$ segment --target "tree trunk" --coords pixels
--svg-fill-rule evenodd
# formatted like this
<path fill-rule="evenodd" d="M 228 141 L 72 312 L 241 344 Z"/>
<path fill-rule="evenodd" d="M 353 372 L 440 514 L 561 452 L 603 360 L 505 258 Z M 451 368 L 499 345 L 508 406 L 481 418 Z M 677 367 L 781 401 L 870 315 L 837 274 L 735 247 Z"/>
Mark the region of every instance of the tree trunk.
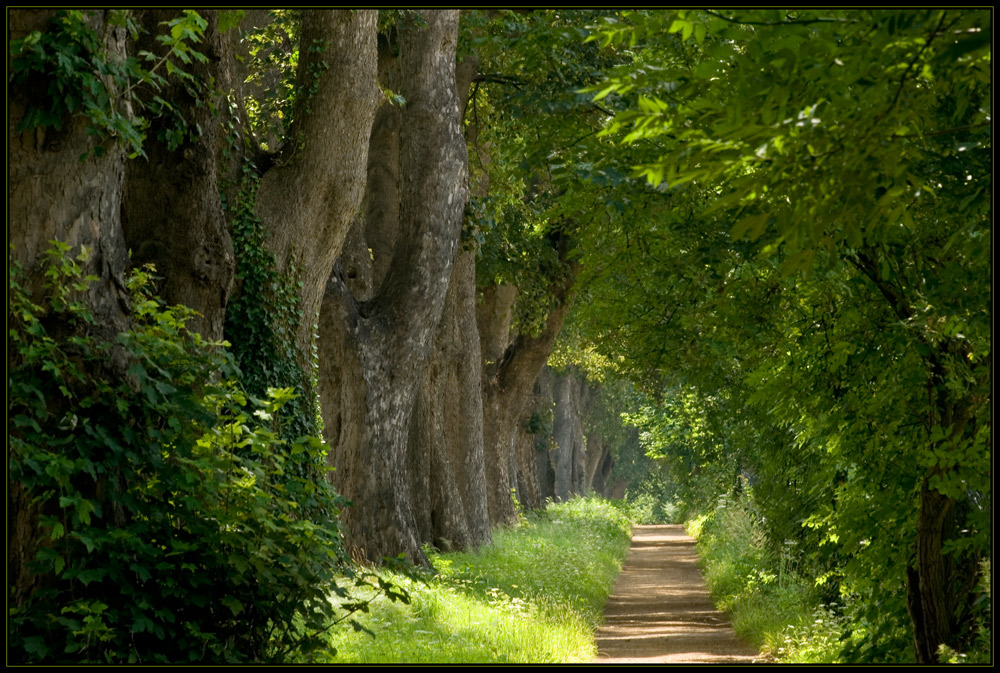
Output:
<path fill-rule="evenodd" d="M 582 493 L 585 494 L 596 490 L 595 479 L 599 465 L 604 458 L 605 452 L 602 435 L 599 432 L 593 431 L 586 435 L 586 450 Z"/>
<path fill-rule="evenodd" d="M 129 327 L 129 296 L 122 276 L 129 262 L 120 219 L 124 170 L 124 150 L 109 142 L 102 156 L 94 156 L 95 137 L 87 132 L 88 120 L 78 117 L 64 120 L 61 130 L 38 128 L 20 133 L 16 130 L 31 103 L 46 104 L 36 98 L 48 85 L 41 81 L 9 89 L 8 132 L 8 214 L 11 261 L 17 263 L 26 274 L 26 291 L 38 299 L 45 283 L 42 256 L 53 239 L 70 244 L 76 254 L 84 245 L 92 252 L 83 272 L 97 277 L 82 298 L 96 319 L 90 328 L 96 337 L 115 343 L 117 334 Z M 21 606 L 42 581 L 27 568 L 43 542 L 39 536 L 39 508 L 20 484 L 8 482 L 8 568 L 11 604 Z M 53 11 L 13 10 L 8 14 L 8 40 L 22 37 L 34 30 L 45 30 Z M 125 30 L 107 29 L 105 12 L 94 12 L 88 20 L 94 31 L 105 36 L 104 47 L 112 57 L 124 58 Z M 126 369 L 124 354 L 117 352 L 107 364 L 108 376 L 121 375 Z"/>
<path fill-rule="evenodd" d="M 543 499 L 536 466 L 536 435 L 527 430 L 527 424 L 533 412 L 534 405 L 529 404 L 518 424 L 515 441 L 517 476 L 517 497 L 522 508 L 530 510 L 542 507 Z"/>
<path fill-rule="evenodd" d="M 150 130 L 144 147 L 149 159 L 139 158 L 127 163 L 122 218 L 126 241 L 131 250 L 134 265 L 153 263 L 162 279 L 158 294 L 170 304 L 184 304 L 201 314 L 188 322 L 188 327 L 210 340 L 222 339 L 225 308 L 232 289 L 235 266 L 232 242 L 220 201 L 223 179 L 231 179 L 239 158 L 234 156 L 228 167 L 222 159 L 229 141 L 218 114 L 213 113 L 203 102 L 192 97 L 183 84 L 173 81 L 157 94 L 171 102 L 190 126 L 203 129 L 199 139 L 171 151 L 165 141 L 157 139 L 159 119 Z M 201 14 L 208 24 L 202 42 L 194 46 L 208 58 L 208 63 L 193 62 L 188 68 L 189 72 L 203 82 L 212 82 L 223 91 L 235 90 L 238 97 L 239 87 L 228 72 L 233 60 L 230 37 L 217 32 L 218 10 L 204 10 Z M 135 48 L 159 54 L 165 49 L 153 38 L 162 31 L 160 23 L 176 18 L 178 10 L 146 10 L 138 13 L 137 20 L 145 28 Z"/>
<path fill-rule="evenodd" d="M 917 520 L 915 565 L 908 567 L 907 609 L 913 623 L 915 655 L 918 663 L 937 663 L 940 645 L 956 646 L 959 633 L 957 613 L 961 603 L 970 601 L 974 585 L 975 563 L 958 552 L 944 556 L 944 542 L 956 536 L 957 527 L 954 515 L 956 500 L 932 487 L 932 479 L 947 478 L 949 469 L 936 464 L 922 482 Z M 988 399 L 989 364 L 970 362 L 967 343 L 959 339 L 915 332 L 915 340 L 926 354 L 922 357 L 928 373 L 927 388 L 929 404 L 926 422 L 929 434 L 936 427 L 944 429 L 949 437 L 938 441 L 931 452 L 936 455 L 949 452 L 975 434 L 975 423 L 978 399 Z M 884 274 L 881 253 L 875 249 L 869 248 L 848 257 L 848 261 L 870 280 L 898 319 L 908 324 L 916 312 L 899 286 L 889 281 Z M 956 390 L 951 379 L 960 371 L 965 389 Z"/>
<path fill-rule="evenodd" d="M 372 249 L 371 256 L 387 255 L 386 275 L 376 288 L 373 283 L 370 301 L 359 301 L 349 287 L 349 259 L 329 279 L 323 305 L 321 345 L 321 396 L 329 441 L 339 442 L 332 457 L 344 468 L 336 480 L 345 496 L 355 503 L 343 516 L 354 556 L 376 561 L 401 552 L 416 562 L 424 562 L 411 500 L 406 451 L 413 408 L 440 321 L 457 248 L 467 196 L 467 156 L 461 132 L 455 73 L 458 11 L 430 11 L 423 14 L 426 26 L 408 19 L 398 26 L 400 79 L 399 93 L 406 99 L 397 128 L 389 123 L 378 126 L 371 138 L 373 159 L 369 174 L 383 162 L 398 167 L 398 183 L 386 178 L 368 184 L 363 221 L 357 224 L 368 232 L 368 220 L 385 220 L 398 213 L 396 241 L 392 251 Z"/>
<path fill-rule="evenodd" d="M 557 501 L 566 501 L 577 492 L 574 476 L 574 468 L 583 440 L 582 423 L 580 413 L 580 393 L 581 383 L 571 370 L 564 374 L 554 376 L 553 395 L 555 403 L 555 414 L 553 428 L 554 440 L 556 447 L 549 453 L 555 477 L 555 485 L 554 496 Z"/>
<path fill-rule="evenodd" d="M 488 542 L 491 538 L 486 499 L 486 484 L 483 454 L 483 426 L 480 348 L 475 323 L 475 251 L 466 251 L 460 255 L 454 269 L 429 368 L 422 384 L 412 421 L 409 449 L 413 492 L 430 496 L 414 499 L 414 508 L 421 539 L 444 549 L 473 547 Z"/>
<path fill-rule="evenodd" d="M 916 567 L 908 569 L 908 595 L 907 606 L 914 628 L 914 646 L 918 663 L 938 663 L 937 650 L 941 644 L 953 645 L 954 617 L 953 592 L 950 586 L 949 564 L 942 552 L 945 532 L 945 521 L 955 502 L 941 493 L 928 488 L 926 479 L 921 488 L 917 527 Z"/>
<path fill-rule="evenodd" d="M 567 275 L 552 286 L 551 291 L 556 301 L 548 315 L 542 332 L 538 336 L 520 335 L 494 360 L 495 349 L 509 338 L 509 307 L 513 304 L 512 292 L 495 288 L 484 290 L 483 308 L 476 311 L 486 364 L 484 371 L 484 442 L 486 461 L 490 518 L 493 523 L 504 524 L 513 522 L 516 518 L 511 491 L 517 484 L 517 471 L 515 439 L 520 431 L 518 424 L 522 419 L 535 381 L 545 364 L 571 305 L 574 274 L 571 269 Z M 564 260 L 566 251 L 562 250 L 559 257 Z M 503 332 L 504 322 L 508 330 Z"/>
<path fill-rule="evenodd" d="M 308 354 L 315 321 L 334 262 L 340 255 L 364 193 L 368 150 L 375 112 L 381 98 L 377 86 L 376 10 L 306 10 L 303 14 L 300 43 L 300 58 L 296 86 L 300 93 L 289 139 L 273 167 L 264 174 L 257 195 L 256 211 L 269 234 L 268 245 L 276 257 L 278 271 L 286 271 L 294 264 L 301 282 L 301 319 L 295 339 L 301 354 Z"/>

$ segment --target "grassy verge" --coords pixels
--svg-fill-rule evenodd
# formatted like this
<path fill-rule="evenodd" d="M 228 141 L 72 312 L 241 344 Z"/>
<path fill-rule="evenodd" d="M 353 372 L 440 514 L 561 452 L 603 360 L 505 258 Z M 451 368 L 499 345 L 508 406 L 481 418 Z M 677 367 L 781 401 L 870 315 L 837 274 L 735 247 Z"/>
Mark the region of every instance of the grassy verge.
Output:
<path fill-rule="evenodd" d="M 631 525 L 621 511 L 598 499 L 579 499 L 550 506 L 544 511 L 529 514 L 518 528 L 496 530 L 493 543 L 474 552 L 431 555 L 437 573 L 423 585 L 398 576 L 391 578 L 407 587 L 412 597 L 409 605 L 379 600 L 358 621 L 373 632 L 375 637 L 345 628 L 331 634 L 328 661 L 339 663 L 403 662 L 408 663 L 493 662 L 522 662 L 547 663 L 588 661 L 596 654 L 593 634 L 628 547 Z"/>
<path fill-rule="evenodd" d="M 814 583 L 794 572 L 787 559 L 768 550 L 762 529 L 749 512 L 738 503 L 731 503 L 688 522 L 688 531 L 696 538 L 706 580 L 718 607 L 729 614 L 736 632 L 750 644 L 775 660 L 787 663 L 840 663 L 842 625 L 838 616 L 821 603 Z"/>

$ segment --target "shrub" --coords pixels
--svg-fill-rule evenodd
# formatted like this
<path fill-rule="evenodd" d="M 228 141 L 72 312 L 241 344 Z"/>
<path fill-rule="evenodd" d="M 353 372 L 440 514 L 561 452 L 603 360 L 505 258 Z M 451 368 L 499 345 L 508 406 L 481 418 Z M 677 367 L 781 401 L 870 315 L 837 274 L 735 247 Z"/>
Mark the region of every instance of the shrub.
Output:
<path fill-rule="evenodd" d="M 35 305 L 21 286 L 19 270 L 10 271 L 10 481 L 39 516 L 38 551 L 31 568 L 37 587 L 9 609 L 10 658 L 16 662 L 72 662 L 129 663 L 275 661 L 301 655 L 320 644 L 319 636 L 336 618 L 328 593 L 346 594 L 334 581 L 344 573 L 338 513 L 343 502 L 325 479 L 325 447 L 317 437 L 280 438 L 276 412 L 292 396 L 289 390 L 273 390 L 267 400 L 250 399 L 240 390 L 237 371 L 222 343 L 207 343 L 184 326 L 192 311 L 163 305 L 148 292 L 152 269 L 136 272 L 129 281 L 133 305 L 133 328 L 110 344 L 91 336 L 93 320 L 81 298 L 91 279 L 81 277 L 85 251 L 74 260 L 67 256 L 69 246 L 57 244 L 48 252 L 47 293 L 43 303 Z M 108 365 L 125 361 L 127 373 Z"/>

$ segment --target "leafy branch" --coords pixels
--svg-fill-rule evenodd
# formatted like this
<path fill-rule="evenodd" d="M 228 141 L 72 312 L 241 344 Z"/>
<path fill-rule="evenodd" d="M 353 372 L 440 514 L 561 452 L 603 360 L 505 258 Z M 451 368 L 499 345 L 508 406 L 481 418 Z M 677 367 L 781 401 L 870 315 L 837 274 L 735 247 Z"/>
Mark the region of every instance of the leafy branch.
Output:
<path fill-rule="evenodd" d="M 152 117 L 173 116 L 174 128 L 163 131 L 170 150 L 175 149 L 191 134 L 184 120 L 166 100 L 156 95 L 147 103 L 134 96 L 135 91 L 146 84 L 158 93 L 171 77 L 182 80 L 196 97 L 200 91 L 197 80 L 176 63 L 175 59 L 185 64 L 208 61 L 205 56 L 190 46 L 201 41 L 208 23 L 193 10 L 185 10 L 182 16 L 163 24 L 169 31 L 155 38 L 169 49 L 161 58 L 147 51 L 140 52 L 141 59 L 154 64 L 147 70 L 138 59 L 108 54 L 101 38 L 89 23 L 87 13 L 79 10 L 61 10 L 53 17 L 46 31 L 35 31 L 11 42 L 12 70 L 11 83 L 25 87 L 31 98 L 26 111 L 17 128 L 18 133 L 49 127 L 60 130 L 68 118 L 83 116 L 90 120 L 89 132 L 101 139 L 121 139 L 130 150 L 130 157 L 147 156 L 143 147 L 149 120 L 140 113 L 145 108 Z M 113 15 L 108 24 L 125 26 L 134 37 L 139 33 L 133 21 L 124 15 Z M 97 156 L 104 154 L 104 145 L 98 144 L 92 152 Z"/>
<path fill-rule="evenodd" d="M 728 17 L 712 10 L 706 9 L 702 9 L 705 13 L 731 23 L 746 25 L 774 26 L 791 25 L 804 25 L 818 23 L 847 23 L 848 20 L 839 18 L 821 17 L 813 19 L 788 19 L 781 21 L 757 21 L 738 19 L 732 17 Z"/>

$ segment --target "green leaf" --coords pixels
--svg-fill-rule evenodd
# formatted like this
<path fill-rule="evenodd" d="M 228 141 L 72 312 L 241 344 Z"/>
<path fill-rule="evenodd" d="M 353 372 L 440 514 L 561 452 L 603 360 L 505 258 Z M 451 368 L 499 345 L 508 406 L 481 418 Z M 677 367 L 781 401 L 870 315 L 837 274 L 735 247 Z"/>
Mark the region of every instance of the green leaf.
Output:
<path fill-rule="evenodd" d="M 226 596 L 221 599 L 223 604 L 230 608 L 234 616 L 239 615 L 244 609 L 243 603 L 237 599 L 231 596 Z"/>

